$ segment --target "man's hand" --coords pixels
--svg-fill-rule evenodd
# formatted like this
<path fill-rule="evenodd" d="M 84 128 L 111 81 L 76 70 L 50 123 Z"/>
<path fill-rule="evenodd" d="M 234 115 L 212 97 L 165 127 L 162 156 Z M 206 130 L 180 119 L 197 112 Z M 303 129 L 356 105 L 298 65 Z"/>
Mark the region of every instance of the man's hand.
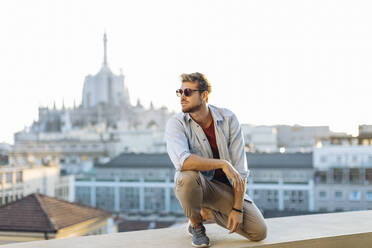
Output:
<path fill-rule="evenodd" d="M 229 215 L 228 218 L 228 222 L 227 227 L 230 231 L 229 234 L 230 234 L 238 230 L 241 225 L 243 221 L 243 214 L 238 212 L 234 210 L 232 210 Z"/>
<path fill-rule="evenodd" d="M 222 168 L 223 172 L 225 173 L 227 177 L 231 179 L 233 183 L 233 185 L 232 185 L 235 190 L 235 191 L 240 192 L 244 191 L 244 181 L 238 172 L 229 162 L 225 160 L 225 164 Z"/>

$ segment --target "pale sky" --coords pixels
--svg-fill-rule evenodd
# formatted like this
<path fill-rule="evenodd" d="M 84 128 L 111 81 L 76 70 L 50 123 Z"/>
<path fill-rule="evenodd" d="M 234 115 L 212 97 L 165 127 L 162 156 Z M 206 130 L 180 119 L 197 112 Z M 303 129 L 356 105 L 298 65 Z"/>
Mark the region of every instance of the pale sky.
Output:
<path fill-rule="evenodd" d="M 13 143 L 13 134 L 38 119 L 38 106 L 52 106 L 54 100 L 60 109 L 64 98 L 65 106 L 72 106 L 74 101 L 81 103 L 84 76 L 99 72 L 103 58 L 103 31 L 107 30 L 109 67 L 117 74 L 122 67 L 133 105 L 139 97 L 145 106 L 149 106 L 151 99 L 156 107 L 166 106 L 172 110 L 180 111 L 179 101 L 174 92 L 180 86 L 179 75 L 196 71 L 204 73 L 212 84 L 213 91 L 209 99 L 211 104 L 231 109 L 242 123 L 269 125 L 276 124 L 329 125 L 333 131 L 343 131 L 357 135 L 358 124 L 372 124 L 371 106 L 372 82 L 372 1 L 314 1 L 277 1 L 247 1 L 218 0 L 204 1 L 149 0 L 123 1 L 65 1 L 5 0 L 0 2 L 0 115 L 0 142 Z"/>

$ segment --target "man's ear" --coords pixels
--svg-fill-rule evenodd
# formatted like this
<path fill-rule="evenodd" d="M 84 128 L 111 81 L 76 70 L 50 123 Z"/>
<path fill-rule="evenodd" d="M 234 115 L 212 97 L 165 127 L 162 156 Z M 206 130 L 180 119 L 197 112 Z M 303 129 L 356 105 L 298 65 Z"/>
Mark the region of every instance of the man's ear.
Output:
<path fill-rule="evenodd" d="M 203 91 L 202 94 L 202 99 L 206 101 L 207 103 L 208 101 L 208 91 Z"/>

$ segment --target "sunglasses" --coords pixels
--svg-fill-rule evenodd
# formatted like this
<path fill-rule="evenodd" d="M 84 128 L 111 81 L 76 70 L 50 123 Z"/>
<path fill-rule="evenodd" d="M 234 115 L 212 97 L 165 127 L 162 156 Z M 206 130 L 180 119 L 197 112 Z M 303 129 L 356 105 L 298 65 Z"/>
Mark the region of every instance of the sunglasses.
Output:
<path fill-rule="evenodd" d="M 179 89 L 177 89 L 176 92 L 177 96 L 179 97 L 183 96 L 181 95 L 183 94 L 187 97 L 191 96 L 192 93 L 196 91 L 202 92 L 206 90 L 196 90 L 188 88 L 183 89 L 185 90 Z"/>

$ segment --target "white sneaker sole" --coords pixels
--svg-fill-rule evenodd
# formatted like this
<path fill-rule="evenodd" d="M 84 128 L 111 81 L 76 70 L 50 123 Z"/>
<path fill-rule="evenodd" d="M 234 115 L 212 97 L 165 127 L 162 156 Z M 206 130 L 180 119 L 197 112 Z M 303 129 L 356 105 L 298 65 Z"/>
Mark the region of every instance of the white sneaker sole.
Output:
<path fill-rule="evenodd" d="M 209 247 L 210 246 L 209 242 L 208 244 L 197 245 L 192 242 L 192 245 L 195 247 Z"/>
<path fill-rule="evenodd" d="M 191 224 L 190 220 L 189 220 L 187 225 L 186 226 L 186 231 L 188 235 L 192 237 L 192 233 L 189 231 L 189 227 Z"/>

